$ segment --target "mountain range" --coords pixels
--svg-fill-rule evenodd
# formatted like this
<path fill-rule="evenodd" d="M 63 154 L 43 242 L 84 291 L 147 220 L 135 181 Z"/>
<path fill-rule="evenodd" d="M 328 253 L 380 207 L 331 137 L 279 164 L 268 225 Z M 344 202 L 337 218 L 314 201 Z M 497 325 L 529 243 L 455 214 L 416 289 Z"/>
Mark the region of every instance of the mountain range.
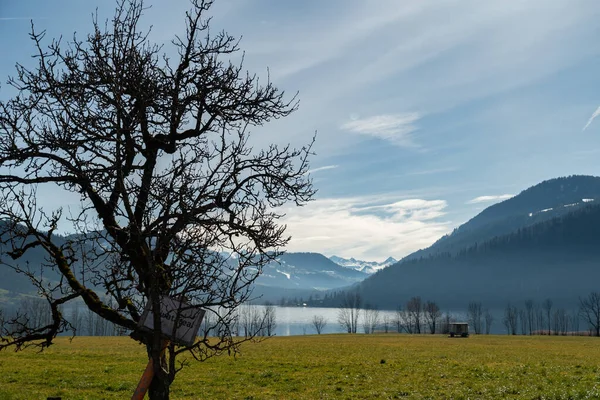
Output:
<path fill-rule="evenodd" d="M 350 268 L 346 268 L 336 263 L 322 254 L 316 253 L 284 253 L 274 262 L 268 264 L 264 267 L 261 275 L 256 281 L 257 284 L 265 286 L 289 289 L 306 289 L 323 290 L 337 288 L 347 286 L 361 281 L 368 277 L 368 273 L 361 270 Z"/>
<path fill-rule="evenodd" d="M 389 257 L 385 260 L 381 262 L 357 260 L 358 259 L 352 258 L 348 259 L 336 256 L 330 256 L 329 259 L 339 265 L 348 268 L 363 272 L 367 274 L 372 274 L 379 271 L 388 266 L 398 262 L 395 258 Z"/>
<path fill-rule="evenodd" d="M 284 253 L 275 261 L 264 266 L 261 274 L 255 282 L 255 297 L 261 297 L 261 301 L 277 301 L 282 297 L 308 297 L 313 291 L 334 289 L 348 286 L 362 281 L 372 273 L 395 261 L 391 257 L 383 263 L 372 262 L 350 259 L 343 267 L 320 253 L 304 253 Z M 0 302 L 20 294 L 27 294 L 32 292 L 33 288 L 28 278 L 21 274 L 16 273 L 5 265 L 0 265 L 0 290 L 5 290 L 9 292 L 0 298 Z M 19 261 L 20 265 L 33 267 L 33 273 L 44 262 L 45 254 L 40 248 L 32 248 Z M 58 273 L 52 269 L 44 268 L 44 278 L 50 281 L 57 281 L 61 278 Z M 55 240 L 58 245 L 63 245 L 66 237 L 56 236 Z M 6 249 L 2 249 L 3 257 L 7 257 Z"/>
<path fill-rule="evenodd" d="M 574 305 L 591 291 L 600 290 L 600 247 L 597 242 L 600 237 L 600 178 L 591 176 L 571 176 L 548 180 L 525 190 L 518 195 L 489 207 L 429 247 L 415 252 L 398 261 L 391 257 L 382 262 L 365 261 L 335 256 L 329 258 L 319 253 L 286 253 L 265 267 L 256 282 L 255 294 L 264 300 L 277 301 L 282 297 L 297 298 L 320 297 L 320 302 L 311 305 L 339 306 L 339 300 L 335 294 L 349 288 L 360 291 L 365 301 L 378 307 L 395 309 L 414 296 L 438 302 L 441 307 L 465 308 L 469 301 L 480 301 L 487 307 L 504 307 L 507 302 L 521 302 L 527 299 L 542 300 L 551 297 L 557 304 Z M 32 289 L 26 278 L 16 275 L 5 266 L 0 266 L 0 289 L 23 293 Z M 43 254 L 36 250 L 27 253 L 25 261 L 37 266 L 43 258 Z M 312 296 L 315 290 L 328 291 L 327 302 L 322 301 L 325 296 Z M 56 280 L 51 271 L 45 278 Z"/>
<path fill-rule="evenodd" d="M 367 302 L 383 308 L 398 308 L 414 295 L 437 302 L 441 307 L 465 308 L 470 301 L 480 301 L 487 307 L 504 307 L 508 302 L 517 303 L 530 299 L 540 302 L 547 298 L 565 306 L 576 307 L 579 299 L 600 288 L 600 178 L 588 176 L 573 176 L 545 181 L 522 192 L 518 195 L 488 208 L 429 247 L 418 251 L 369 277 L 355 287 Z"/>

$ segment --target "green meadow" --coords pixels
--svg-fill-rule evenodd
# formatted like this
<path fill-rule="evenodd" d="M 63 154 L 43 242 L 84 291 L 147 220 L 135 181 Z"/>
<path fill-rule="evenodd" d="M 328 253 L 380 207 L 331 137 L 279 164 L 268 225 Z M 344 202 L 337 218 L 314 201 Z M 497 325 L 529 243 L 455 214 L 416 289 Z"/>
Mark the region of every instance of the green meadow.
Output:
<path fill-rule="evenodd" d="M 191 359 L 190 366 L 181 371 L 172 387 L 172 399 L 486 399 L 600 399 L 600 339 L 591 337 L 473 336 L 467 339 L 450 339 L 440 335 L 324 335 L 269 338 L 259 343 L 246 343 L 237 357 L 222 356 L 200 364 Z M 0 353 L 0 400 L 45 399 L 49 396 L 60 396 L 64 399 L 129 399 L 146 364 L 143 347 L 125 337 L 77 337 L 70 341 L 66 338 L 59 338 L 54 346 L 41 353 L 31 350 L 22 352 L 4 351 Z"/>

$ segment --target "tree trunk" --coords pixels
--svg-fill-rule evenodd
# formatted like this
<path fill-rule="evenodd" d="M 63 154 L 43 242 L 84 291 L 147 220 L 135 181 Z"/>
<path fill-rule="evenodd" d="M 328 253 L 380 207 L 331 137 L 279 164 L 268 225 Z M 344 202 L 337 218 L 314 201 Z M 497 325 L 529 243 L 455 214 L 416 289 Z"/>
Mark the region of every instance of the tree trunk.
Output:
<path fill-rule="evenodd" d="M 155 375 L 152 381 L 148 391 L 148 395 L 150 400 L 169 400 L 170 386 L 167 380 L 162 380 L 159 376 Z"/>
<path fill-rule="evenodd" d="M 161 339 L 159 335 L 158 337 L 153 337 L 150 343 L 154 344 L 157 342 L 161 344 L 153 349 L 151 344 L 146 345 L 149 358 L 152 361 L 153 352 L 158 351 L 159 353 L 160 365 L 154 365 L 154 375 L 152 380 L 148 389 L 148 396 L 150 400 L 169 400 L 170 392 L 170 386 L 171 382 L 169 379 L 169 374 L 164 371 L 163 367 L 166 367 L 166 359 L 165 352 L 168 341 Z"/>

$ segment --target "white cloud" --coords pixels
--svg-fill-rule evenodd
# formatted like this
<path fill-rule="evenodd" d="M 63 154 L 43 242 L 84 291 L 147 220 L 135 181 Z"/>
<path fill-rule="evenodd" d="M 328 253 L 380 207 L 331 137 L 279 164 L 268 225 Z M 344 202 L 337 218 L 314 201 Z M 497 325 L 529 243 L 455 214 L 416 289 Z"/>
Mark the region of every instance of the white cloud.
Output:
<path fill-rule="evenodd" d="M 589 119 L 585 126 L 584 127 L 582 131 L 584 131 L 588 128 L 595 118 L 599 116 L 600 114 L 600 108 L 599 106 Z"/>
<path fill-rule="evenodd" d="M 303 207 L 289 208 L 283 221 L 288 227 L 286 233 L 293 237 L 287 248 L 288 251 L 314 251 L 329 255 L 350 256 L 366 259 L 384 259 L 390 256 L 400 258 L 412 252 L 430 245 L 437 239 L 452 230 L 449 222 L 439 220 L 445 213 L 447 203 L 443 200 L 401 199 L 397 195 L 395 201 L 389 201 L 388 195 L 384 204 L 376 195 L 367 197 L 337 198 L 318 199 Z"/>
<path fill-rule="evenodd" d="M 505 200 L 514 197 L 514 195 L 512 194 L 504 194 L 502 195 L 490 195 L 480 196 L 473 199 L 467 202 L 467 204 L 474 204 L 486 202 L 495 202 Z"/>
<path fill-rule="evenodd" d="M 395 144 L 402 146 L 407 146 L 412 147 L 414 144 L 409 135 L 417 129 L 414 123 L 420 118 L 419 113 L 409 113 L 386 115 L 380 115 L 359 119 L 353 119 L 343 124 L 340 128 L 344 130 L 364 135 L 372 136 L 381 139 L 390 141 Z"/>

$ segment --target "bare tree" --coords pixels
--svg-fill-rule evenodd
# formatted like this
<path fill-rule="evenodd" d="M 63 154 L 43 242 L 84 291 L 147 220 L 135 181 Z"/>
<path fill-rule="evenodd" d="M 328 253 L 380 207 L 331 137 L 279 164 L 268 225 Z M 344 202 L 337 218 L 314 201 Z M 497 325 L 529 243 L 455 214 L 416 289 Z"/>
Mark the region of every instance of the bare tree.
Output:
<path fill-rule="evenodd" d="M 525 301 L 525 307 L 527 326 L 528 331 L 529 335 L 532 335 L 534 330 L 534 301 L 530 299 L 529 299 Z"/>
<path fill-rule="evenodd" d="M 552 320 L 553 324 L 552 325 L 552 331 L 554 335 L 560 335 L 561 331 L 561 320 L 560 309 L 555 309 Z"/>
<path fill-rule="evenodd" d="M 406 312 L 403 310 L 401 306 L 399 306 L 395 312 L 394 323 L 396 325 L 396 329 L 398 333 L 403 333 L 401 332 L 405 331 L 408 333 L 412 333 L 407 331 L 407 320 L 408 320 Z"/>
<path fill-rule="evenodd" d="M 384 332 L 385 333 L 389 333 L 389 331 L 391 323 L 391 319 L 388 313 L 387 313 L 383 315 L 382 321 L 382 325 Z"/>
<path fill-rule="evenodd" d="M 50 308 L 44 299 L 33 297 L 22 298 L 19 303 L 18 310 L 18 314 L 22 315 L 21 321 L 27 320 L 27 325 L 35 329 L 46 326 L 51 323 L 52 317 Z"/>
<path fill-rule="evenodd" d="M 504 317 L 503 321 L 509 335 L 517 335 L 518 323 L 518 311 L 516 307 L 508 303 L 505 309 Z"/>
<path fill-rule="evenodd" d="M 261 313 L 259 308 L 255 305 L 248 303 L 240 307 L 239 306 L 239 310 L 237 319 L 241 328 L 243 331 L 243 336 L 246 338 L 250 338 L 259 333 L 263 330 L 263 316 Z M 207 314 L 206 319 L 209 314 Z"/>
<path fill-rule="evenodd" d="M 366 334 L 371 334 L 375 332 L 379 323 L 380 314 L 378 309 L 367 304 L 363 312 L 363 329 Z"/>
<path fill-rule="evenodd" d="M 2 262 L 29 277 L 47 303 L 52 317 L 50 324 L 36 327 L 24 326 L 3 337 L 2 348 L 13 345 L 20 349 L 30 343 L 48 347 L 56 335 L 71 328 L 58 307 L 79 297 L 94 314 L 132 332 L 132 337 L 144 344 L 155 369 L 149 393 L 150 399 L 168 399 L 170 386 L 180 368 L 175 357 L 189 350 L 199 361 L 237 348 L 241 341 L 233 338 L 230 331 L 236 308 L 251 297 L 252 284 L 265 264 L 277 258 L 289 239 L 279 221 L 285 203 L 304 204 L 315 195 L 308 172 L 311 145 L 298 149 L 271 145 L 264 149 L 252 148 L 248 133 L 271 120 L 289 115 L 298 106 L 295 98 L 289 99 L 269 81 L 245 72 L 242 64 L 228 61 L 238 50 L 239 40 L 225 33 L 209 29 L 211 0 L 192 0 L 191 10 L 185 15 L 185 33 L 172 40 L 173 52 L 151 43 L 140 22 L 144 9 L 141 0 L 118 0 L 115 16 L 105 24 L 94 21 L 93 32 L 82 39 L 76 36 L 66 44 L 58 39 L 47 44 L 43 32 L 31 31 L 37 64 L 33 70 L 18 64 L 16 77 L 9 80 L 17 95 L 0 106 L 0 218 L 4 222 L 1 234 L 6 250 Z M 187 299 L 181 303 L 188 312 L 200 313 L 201 308 L 216 307 L 221 335 L 215 340 L 197 340 L 190 347 L 172 339 L 163 355 L 160 310 L 163 297 Z M 52 187 L 58 197 L 68 192 L 81 197 L 80 209 L 65 210 L 42 207 L 36 188 L 41 185 Z M 35 249 L 47 254 L 44 264 L 30 267 L 18 260 Z M 151 331 L 143 330 L 138 324 L 145 305 L 154 310 Z M 52 271 L 61 277 L 53 286 L 41 281 L 39 270 Z M 66 224 L 71 235 L 61 239 L 56 232 Z M 117 307 L 110 307 L 104 297 L 113 298 Z"/>
<path fill-rule="evenodd" d="M 406 311 L 409 318 L 409 324 L 412 328 L 411 329 L 412 333 L 421 333 L 422 326 L 423 312 L 423 307 L 421 299 L 419 296 L 410 298 L 406 305 Z"/>
<path fill-rule="evenodd" d="M 580 313 L 577 311 L 572 311 L 571 318 L 570 317 L 571 325 L 570 330 L 572 331 L 574 335 L 579 335 L 580 327 Z"/>
<path fill-rule="evenodd" d="M 93 336 L 94 334 L 94 316 L 95 314 L 89 309 L 88 309 L 85 316 L 84 315 L 83 319 L 85 326 L 85 331 L 87 336 Z"/>
<path fill-rule="evenodd" d="M 301 328 L 304 336 L 305 335 L 307 334 L 307 330 L 308 328 L 307 324 L 303 324 L 302 323 Z"/>
<path fill-rule="evenodd" d="M 342 301 L 338 313 L 338 323 L 349 333 L 357 333 L 359 316 L 361 310 L 362 300 L 359 291 L 347 291 L 342 296 Z"/>
<path fill-rule="evenodd" d="M 441 317 L 441 312 L 438 305 L 432 301 L 426 301 L 424 308 L 424 312 L 425 320 L 428 326 L 430 334 L 436 334 L 436 329 L 440 328 L 436 325 Z"/>
<path fill-rule="evenodd" d="M 216 318 L 214 318 L 214 314 L 213 314 L 212 310 L 209 309 L 204 316 L 200 328 L 200 334 L 205 337 L 210 337 L 213 331 L 216 327 Z"/>
<path fill-rule="evenodd" d="M 86 334 L 89 336 L 104 336 L 104 325 L 101 318 L 90 310 L 89 309 L 84 318 L 86 329 Z"/>
<path fill-rule="evenodd" d="M 468 306 L 467 313 L 468 322 L 472 327 L 476 335 L 482 333 L 482 306 L 481 302 L 471 301 Z"/>
<path fill-rule="evenodd" d="M 0 332 L 3 332 L 4 330 L 5 321 L 7 317 L 6 313 L 3 307 L 0 304 Z"/>
<path fill-rule="evenodd" d="M 543 334 L 544 324 L 545 322 L 544 317 L 544 313 L 541 307 L 542 306 L 536 305 L 535 308 L 535 314 L 536 326 L 537 326 L 536 330 L 539 334 Z"/>
<path fill-rule="evenodd" d="M 276 322 L 276 310 L 274 305 L 267 301 L 263 309 L 263 313 L 262 320 L 263 329 L 261 333 L 264 336 L 272 336 L 275 334 Z"/>
<path fill-rule="evenodd" d="M 82 318 L 80 314 L 78 305 L 74 304 L 72 308 L 71 313 L 69 320 L 70 323 L 72 328 L 73 334 L 74 336 L 78 334 L 82 335 L 81 334 L 82 326 Z"/>
<path fill-rule="evenodd" d="M 441 329 L 441 333 L 444 334 L 448 334 L 450 331 L 450 325 L 454 320 L 449 311 L 448 311 L 442 316 Z"/>
<path fill-rule="evenodd" d="M 527 314 L 526 310 L 522 309 L 519 309 L 518 312 L 519 323 L 521 332 L 521 335 L 527 335 L 527 327 L 528 325 Z"/>
<path fill-rule="evenodd" d="M 569 317 L 565 309 L 561 308 L 555 310 L 553 317 L 554 335 L 566 335 L 568 330 L 569 322 Z"/>
<path fill-rule="evenodd" d="M 548 329 L 547 334 L 550 335 L 551 333 L 551 319 L 552 315 L 551 313 L 553 305 L 553 304 L 552 300 L 548 298 L 543 302 L 542 307 L 544 311 L 546 316 L 546 320 Z"/>
<path fill-rule="evenodd" d="M 238 308 L 235 312 L 235 313 L 231 320 L 230 325 L 230 329 L 232 336 L 240 336 L 241 325 L 240 316 L 240 308 Z"/>
<path fill-rule="evenodd" d="M 338 311 L 338 322 L 343 329 L 348 333 L 354 333 L 353 330 L 354 325 L 353 324 L 353 317 L 352 310 L 348 308 L 344 307 L 341 307 Z"/>
<path fill-rule="evenodd" d="M 491 327 L 494 321 L 494 318 L 488 308 L 487 310 L 486 308 L 484 317 L 485 321 L 485 331 L 486 335 L 489 335 L 491 331 Z"/>
<path fill-rule="evenodd" d="M 580 314 L 582 318 L 586 321 L 591 329 L 592 329 L 595 336 L 600 336 L 600 292 L 591 292 L 587 297 L 579 299 L 580 303 Z"/>
<path fill-rule="evenodd" d="M 320 315 L 314 315 L 312 319 L 312 324 L 316 330 L 317 334 L 321 334 L 327 324 L 327 322 L 324 316 Z"/>

